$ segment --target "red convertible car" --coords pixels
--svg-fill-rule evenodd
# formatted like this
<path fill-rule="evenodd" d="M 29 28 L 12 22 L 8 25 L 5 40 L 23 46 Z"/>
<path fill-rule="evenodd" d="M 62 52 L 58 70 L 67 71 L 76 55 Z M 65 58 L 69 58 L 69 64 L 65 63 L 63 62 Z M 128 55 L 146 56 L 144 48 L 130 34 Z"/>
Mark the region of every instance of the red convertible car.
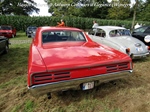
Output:
<path fill-rule="evenodd" d="M 132 63 L 131 58 L 127 55 L 121 52 L 106 46 L 97 43 L 92 41 L 85 32 L 81 30 L 76 28 L 64 27 L 38 27 L 36 33 L 36 34 L 30 47 L 28 63 L 28 88 L 34 96 L 47 94 L 49 99 L 51 96 L 51 92 L 61 91 L 71 89 L 79 89 L 86 90 L 91 89 L 103 82 L 105 82 L 126 77 L 132 73 Z"/>

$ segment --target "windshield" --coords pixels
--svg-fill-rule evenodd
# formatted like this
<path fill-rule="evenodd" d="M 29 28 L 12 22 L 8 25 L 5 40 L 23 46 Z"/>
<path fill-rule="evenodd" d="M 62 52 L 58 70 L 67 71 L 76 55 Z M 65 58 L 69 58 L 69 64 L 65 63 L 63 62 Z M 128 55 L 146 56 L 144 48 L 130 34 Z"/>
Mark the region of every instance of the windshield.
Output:
<path fill-rule="evenodd" d="M 125 36 L 131 36 L 130 30 L 124 29 L 117 29 L 119 30 L 114 30 L 110 31 L 109 36 L 112 37 Z"/>
<path fill-rule="evenodd" d="M 43 43 L 52 42 L 56 42 L 71 41 L 86 41 L 86 40 L 82 32 L 76 31 L 61 30 L 57 31 L 59 30 L 55 31 L 46 31 L 42 32 L 42 41 Z"/>
<path fill-rule="evenodd" d="M 141 27 L 136 29 L 132 32 L 138 32 L 142 33 L 146 31 L 145 30 L 148 28 L 146 27 Z"/>
<path fill-rule="evenodd" d="M 0 30 L 10 30 L 13 29 L 9 26 L 0 26 Z"/>
<path fill-rule="evenodd" d="M 28 30 L 36 30 L 38 28 L 36 27 L 29 27 Z"/>

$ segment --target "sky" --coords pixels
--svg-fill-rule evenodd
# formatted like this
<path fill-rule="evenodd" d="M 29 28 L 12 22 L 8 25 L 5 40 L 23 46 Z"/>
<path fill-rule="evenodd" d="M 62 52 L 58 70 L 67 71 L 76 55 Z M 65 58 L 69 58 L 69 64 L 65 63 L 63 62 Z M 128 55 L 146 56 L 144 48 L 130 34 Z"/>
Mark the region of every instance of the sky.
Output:
<path fill-rule="evenodd" d="M 34 13 L 30 16 L 51 16 L 50 12 L 49 14 L 48 11 L 48 7 L 46 3 L 46 2 L 43 1 L 45 0 L 35 0 L 33 1 L 37 3 L 37 8 L 41 9 L 40 10 L 39 14 L 35 13 Z M 134 2 L 135 4 L 135 0 L 131 0 L 132 5 Z M 113 0 L 108 0 L 106 1 L 111 2 Z M 144 1 L 146 0 L 142 0 Z"/>
<path fill-rule="evenodd" d="M 48 13 L 48 9 L 49 9 L 45 1 L 43 0 L 32 0 L 37 3 L 37 8 L 39 8 L 40 9 L 39 14 L 35 13 L 32 14 L 32 16 L 52 16 L 50 15 L 52 14 Z"/>

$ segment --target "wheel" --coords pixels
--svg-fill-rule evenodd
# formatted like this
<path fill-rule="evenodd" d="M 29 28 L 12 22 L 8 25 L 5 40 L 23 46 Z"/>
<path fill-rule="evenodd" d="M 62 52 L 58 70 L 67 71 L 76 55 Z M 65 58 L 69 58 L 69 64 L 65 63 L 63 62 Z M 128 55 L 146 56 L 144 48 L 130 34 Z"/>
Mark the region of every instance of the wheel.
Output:
<path fill-rule="evenodd" d="M 9 47 L 6 43 L 5 48 L 3 54 L 7 54 L 9 50 Z"/>

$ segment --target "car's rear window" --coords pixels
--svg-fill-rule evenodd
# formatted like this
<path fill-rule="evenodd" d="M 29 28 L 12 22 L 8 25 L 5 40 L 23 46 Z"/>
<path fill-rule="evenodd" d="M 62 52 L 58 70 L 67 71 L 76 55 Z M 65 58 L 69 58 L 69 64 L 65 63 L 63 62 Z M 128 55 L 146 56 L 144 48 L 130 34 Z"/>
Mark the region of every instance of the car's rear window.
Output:
<path fill-rule="evenodd" d="M 112 37 L 125 36 L 131 36 L 130 31 L 131 30 L 123 29 L 117 29 L 119 30 L 114 30 L 110 31 L 109 36 Z"/>
<path fill-rule="evenodd" d="M 71 41 L 86 41 L 85 37 L 82 32 L 78 31 L 73 31 L 63 30 L 60 30 L 56 31 L 46 31 L 42 32 L 42 42 L 45 43 L 52 42 L 56 42 Z"/>

